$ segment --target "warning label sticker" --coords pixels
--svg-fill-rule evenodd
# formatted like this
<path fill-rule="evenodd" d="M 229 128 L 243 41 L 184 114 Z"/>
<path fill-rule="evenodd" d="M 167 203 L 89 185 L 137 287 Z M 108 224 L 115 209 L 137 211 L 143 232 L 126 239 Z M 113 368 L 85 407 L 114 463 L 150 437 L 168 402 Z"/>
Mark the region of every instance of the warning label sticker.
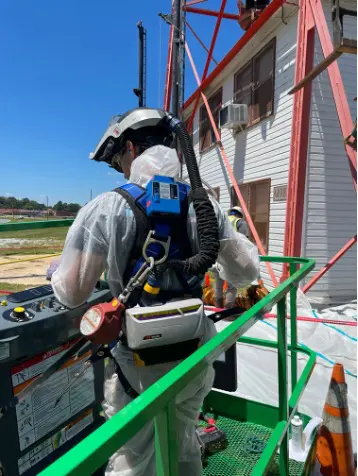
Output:
<path fill-rule="evenodd" d="M 170 184 L 164 183 L 160 183 L 160 198 L 166 199 L 170 199 L 171 198 L 170 193 Z"/>
<path fill-rule="evenodd" d="M 90 351 L 77 360 L 73 358 L 68 361 L 45 382 L 37 388 L 16 406 L 17 421 L 20 447 L 21 451 L 32 445 L 83 409 L 95 401 L 94 374 L 91 366 L 77 378 L 83 367 L 84 360 L 89 357 Z M 34 378 L 42 373 L 65 353 L 75 341 L 35 357 L 17 366 L 13 367 L 11 372 L 12 376 L 13 390 L 15 396 L 30 384 Z"/>
<path fill-rule="evenodd" d="M 20 475 L 28 470 L 54 451 L 79 433 L 94 421 L 93 410 L 89 410 L 83 414 L 72 422 L 34 448 L 29 451 L 18 460 L 18 466 Z"/>

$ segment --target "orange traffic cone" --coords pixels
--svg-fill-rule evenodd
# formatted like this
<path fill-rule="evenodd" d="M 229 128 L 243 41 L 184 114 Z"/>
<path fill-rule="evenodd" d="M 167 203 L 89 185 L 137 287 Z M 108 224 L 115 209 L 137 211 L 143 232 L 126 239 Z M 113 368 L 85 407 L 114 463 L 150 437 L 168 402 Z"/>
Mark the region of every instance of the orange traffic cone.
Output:
<path fill-rule="evenodd" d="M 305 474 L 312 476 L 354 476 L 355 472 L 349 417 L 347 397 L 347 386 L 345 382 L 344 369 L 343 365 L 336 363 L 333 369 L 330 385 L 323 413 L 323 422 L 317 433 L 316 443 L 311 454 L 312 456 L 306 468 Z"/>

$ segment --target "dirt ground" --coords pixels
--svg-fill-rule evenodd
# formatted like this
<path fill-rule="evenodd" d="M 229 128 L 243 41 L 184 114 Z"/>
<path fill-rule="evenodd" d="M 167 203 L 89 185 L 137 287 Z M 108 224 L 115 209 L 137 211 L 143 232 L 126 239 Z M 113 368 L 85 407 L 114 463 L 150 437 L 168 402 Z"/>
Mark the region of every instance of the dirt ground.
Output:
<path fill-rule="evenodd" d="M 56 256 L 52 257 L 44 258 L 45 255 L 30 255 L 18 254 L 20 255 L 2 256 L 0 258 L 0 290 L 1 288 L 1 283 L 22 284 L 20 285 L 33 286 L 49 283 L 46 280 L 46 271 L 52 260 L 57 258 Z M 19 262 L 22 260 L 29 259 L 36 258 L 35 260 L 31 261 Z M 1 264 L 3 263 L 10 263 L 8 264 Z"/>

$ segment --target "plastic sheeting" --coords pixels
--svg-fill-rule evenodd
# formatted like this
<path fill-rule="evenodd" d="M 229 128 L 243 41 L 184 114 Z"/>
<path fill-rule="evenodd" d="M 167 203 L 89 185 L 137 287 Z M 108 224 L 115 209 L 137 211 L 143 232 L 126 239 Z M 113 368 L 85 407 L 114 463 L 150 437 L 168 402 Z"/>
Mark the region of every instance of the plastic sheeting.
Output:
<path fill-rule="evenodd" d="M 307 346 L 317 353 L 316 365 L 309 382 L 301 398 L 299 405 L 299 411 L 311 416 L 321 416 L 328 389 L 334 363 L 338 362 L 344 365 L 346 381 L 348 388 L 348 400 L 353 443 L 355 448 L 357 443 L 357 364 L 356 357 L 357 335 L 357 327 L 298 321 L 298 342 Z M 246 399 L 254 400 L 277 406 L 278 402 L 277 369 L 277 354 L 276 350 L 243 344 L 237 344 L 238 376 L 238 388 L 235 394 Z M 306 297 L 299 291 L 297 304 L 298 310 L 297 315 L 316 318 L 335 319 L 348 321 L 357 320 L 357 302 L 353 301 L 344 305 L 324 309 L 319 313 L 312 309 Z M 273 318 L 260 321 L 249 330 L 244 336 L 272 340 L 277 340 L 277 320 Z M 298 377 L 304 368 L 307 357 L 302 354 L 298 358 Z M 222 321 L 216 324 L 218 331 L 231 323 Z M 288 362 L 289 394 L 291 394 L 290 371 L 290 357 Z M 290 321 L 287 321 L 288 336 L 290 336 Z M 276 313 L 276 308 L 271 312 Z"/>

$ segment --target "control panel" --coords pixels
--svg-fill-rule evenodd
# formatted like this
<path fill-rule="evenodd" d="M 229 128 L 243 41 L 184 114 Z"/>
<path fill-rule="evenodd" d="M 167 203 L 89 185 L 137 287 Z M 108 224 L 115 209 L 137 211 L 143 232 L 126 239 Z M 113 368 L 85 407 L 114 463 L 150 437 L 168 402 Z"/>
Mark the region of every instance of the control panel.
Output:
<path fill-rule="evenodd" d="M 80 340 L 79 321 L 90 306 L 112 300 L 110 290 L 101 282 L 96 287 L 86 303 L 74 309 L 69 309 L 56 300 L 51 285 L 42 286 L 0 297 L 0 435 L 6 435 L 0 446 L 0 473 L 9 476 L 36 476 L 48 465 L 84 438 L 104 421 L 98 405 L 103 399 L 104 361 L 100 360 L 82 372 L 86 360 L 92 355 L 90 350 L 68 359 L 62 364 L 40 385 L 34 388 L 15 406 L 4 412 L 2 410 L 15 397 L 65 355 Z"/>
<path fill-rule="evenodd" d="M 17 358 L 37 350 L 41 351 L 49 343 L 60 340 L 64 341 L 79 335 L 79 322 L 86 310 L 93 305 L 111 300 L 112 296 L 108 288 L 101 283 L 96 286 L 94 291 L 86 303 L 71 310 L 56 300 L 51 285 L 42 286 L 0 297 L 0 363 L 7 358 Z"/>

